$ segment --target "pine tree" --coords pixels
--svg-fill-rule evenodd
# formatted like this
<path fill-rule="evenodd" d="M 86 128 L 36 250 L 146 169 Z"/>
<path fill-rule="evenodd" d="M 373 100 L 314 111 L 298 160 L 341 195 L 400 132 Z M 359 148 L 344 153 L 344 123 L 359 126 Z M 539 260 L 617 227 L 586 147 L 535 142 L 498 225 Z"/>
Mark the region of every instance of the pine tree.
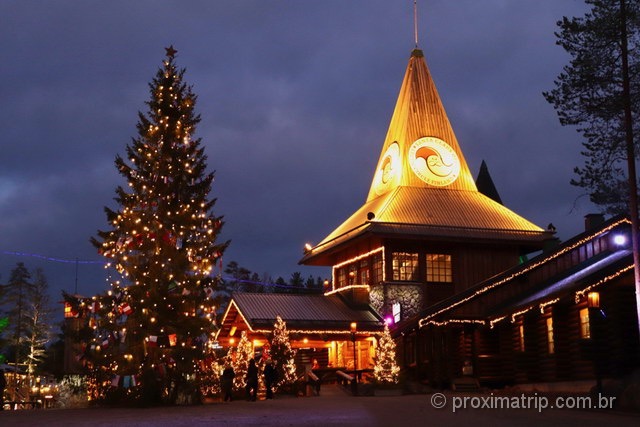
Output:
<path fill-rule="evenodd" d="M 575 126 L 584 139 L 582 154 L 585 158 L 584 166 L 575 168 L 576 178 L 570 184 L 583 188 L 590 196 L 591 201 L 600 206 L 608 213 L 616 214 L 629 211 L 629 192 L 634 185 L 629 185 L 627 146 L 625 142 L 629 132 L 638 133 L 638 121 L 625 119 L 625 105 L 629 106 L 631 116 L 636 119 L 640 114 L 640 86 L 636 77 L 640 66 L 640 0 L 626 0 L 626 12 L 622 14 L 623 1 L 599 0 L 585 0 L 592 9 L 582 17 L 564 18 L 558 23 L 557 42 L 572 58 L 555 80 L 555 88 L 542 94 L 556 109 L 561 125 Z M 629 94 L 625 98 L 625 72 L 632 76 Z M 628 65 L 624 60 L 623 50 L 628 50 Z M 637 158 L 638 141 L 632 137 Z M 633 126 L 627 127 L 627 122 L 631 122 Z"/>
<path fill-rule="evenodd" d="M 203 396 L 212 396 L 220 393 L 221 389 L 220 379 L 222 368 L 223 368 L 213 354 L 211 354 L 200 362 L 200 374 L 201 372 L 200 390 Z"/>
<path fill-rule="evenodd" d="M 252 345 L 248 338 L 246 331 L 242 331 L 241 338 L 236 348 L 234 356 L 232 360 L 232 366 L 235 373 L 234 384 L 234 390 L 244 390 L 246 383 L 246 376 L 248 369 L 250 359 L 254 357 Z"/>
<path fill-rule="evenodd" d="M 386 324 L 382 335 L 379 340 L 376 348 L 374 372 L 374 378 L 377 383 L 382 384 L 397 384 L 398 382 L 400 369 L 396 361 L 396 345 L 390 334 L 388 326 Z"/>
<path fill-rule="evenodd" d="M 5 332 L 5 338 L 9 348 L 8 358 L 12 363 L 25 364 L 28 353 L 28 346 L 26 338 L 30 329 L 29 315 L 31 298 L 34 286 L 31 279 L 31 275 L 24 263 L 19 262 L 11 272 L 9 280 L 4 287 L 2 307 L 8 319 L 8 323 Z"/>
<path fill-rule="evenodd" d="M 115 200 L 119 206 L 118 210 L 105 209 L 110 229 L 99 232 L 92 242 L 122 277 L 112 280 L 110 291 L 99 300 L 93 366 L 98 385 L 108 381 L 132 395 L 144 372 L 148 382 L 141 387 L 155 387 L 150 372 L 154 369 L 159 379 L 160 394 L 170 403 L 175 403 L 180 388 L 197 390 L 187 379 L 197 377 L 198 361 L 204 357 L 206 344 L 212 330 L 215 307 L 210 297 L 217 286 L 217 279 L 210 276 L 229 242 L 217 243 L 216 239 L 222 227 L 222 218 L 211 213 L 216 200 L 208 198 L 215 174 L 207 172 L 207 160 L 200 138 L 193 138 L 200 116 L 195 113 L 196 96 L 183 80 L 185 70 L 177 68 L 175 61 L 176 50 L 169 46 L 163 64 L 149 85 L 151 97 L 147 113 L 138 113 L 137 136 L 126 148 L 126 159 L 118 155 L 114 161 L 118 171 L 127 181 L 127 187 L 117 186 Z"/>
<path fill-rule="evenodd" d="M 280 316 L 277 316 L 272 337 L 270 341 L 270 356 L 274 363 L 277 374 L 277 378 L 274 390 L 281 387 L 290 385 L 294 383 L 296 379 L 295 351 L 291 346 L 289 338 L 289 333 L 286 327 L 286 324 Z"/>
<path fill-rule="evenodd" d="M 53 310 L 51 306 L 48 291 L 48 283 L 46 277 L 41 269 L 36 269 L 35 274 L 35 280 L 33 284 L 26 315 L 28 320 L 28 328 L 25 337 L 25 341 L 28 347 L 27 352 L 27 372 L 32 375 L 38 366 L 43 362 L 46 351 L 45 347 L 49 342 L 53 336 L 52 325 Z"/>

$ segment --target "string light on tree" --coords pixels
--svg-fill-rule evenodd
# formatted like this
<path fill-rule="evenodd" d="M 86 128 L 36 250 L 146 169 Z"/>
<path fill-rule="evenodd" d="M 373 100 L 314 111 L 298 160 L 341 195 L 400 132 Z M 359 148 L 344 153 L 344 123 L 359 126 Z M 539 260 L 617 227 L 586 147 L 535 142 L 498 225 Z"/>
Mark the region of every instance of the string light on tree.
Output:
<path fill-rule="evenodd" d="M 390 334 L 390 332 L 387 324 L 385 324 L 385 329 L 379 339 L 376 348 L 374 371 L 374 378 L 377 383 L 382 384 L 398 384 L 399 376 L 400 369 L 396 361 L 396 345 Z"/>
<path fill-rule="evenodd" d="M 175 389 L 203 376 L 198 372 L 208 354 L 207 342 L 213 330 L 211 315 L 215 309 L 211 294 L 218 285 L 218 279 L 209 276 L 229 243 L 216 240 L 223 225 L 222 219 L 211 212 L 216 201 L 209 198 L 214 175 L 207 172 L 207 158 L 199 138 L 194 138 L 196 127 L 201 118 L 195 111 L 197 97 L 183 79 L 185 70 L 178 68 L 175 62 L 177 52 L 171 45 L 166 51 L 166 57 L 149 86 L 151 95 L 147 112 L 138 114 L 137 136 L 126 148 L 126 156 L 116 156 L 115 164 L 128 186 L 116 188 L 117 209 L 105 208 L 110 229 L 98 232 L 92 243 L 119 273 L 122 277 L 112 281 L 110 291 L 100 298 L 100 310 L 94 336 L 90 365 L 95 375 L 100 377 L 94 384 L 111 384 L 103 392 L 103 397 L 114 387 L 133 395 L 134 388 L 152 388 L 150 371 L 160 378 L 160 395 L 175 399 L 182 391 Z M 95 350 L 99 344 L 101 350 L 99 355 Z"/>
<path fill-rule="evenodd" d="M 278 315 L 274 324 L 272 337 L 270 341 L 270 355 L 275 365 L 277 376 L 277 382 L 274 389 L 293 384 L 296 379 L 296 368 L 294 359 L 295 355 L 295 351 L 291 346 L 289 338 L 289 333 L 286 327 L 285 321 Z"/>

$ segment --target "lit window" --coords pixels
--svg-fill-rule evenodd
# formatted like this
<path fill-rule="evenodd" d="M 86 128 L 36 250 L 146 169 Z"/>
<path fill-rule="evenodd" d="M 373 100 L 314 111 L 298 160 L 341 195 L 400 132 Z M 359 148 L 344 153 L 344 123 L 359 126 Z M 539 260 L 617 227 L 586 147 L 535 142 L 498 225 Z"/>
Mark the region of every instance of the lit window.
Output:
<path fill-rule="evenodd" d="M 392 252 L 393 280 L 400 281 L 418 281 L 418 253 Z"/>
<path fill-rule="evenodd" d="M 347 285 L 347 281 L 346 279 L 347 275 L 346 272 L 346 268 L 342 268 L 338 269 L 338 274 L 337 281 L 338 287 L 343 287 Z"/>
<path fill-rule="evenodd" d="M 525 350 L 525 342 L 524 325 L 520 324 L 522 325 L 519 325 L 519 351 L 524 352 Z"/>
<path fill-rule="evenodd" d="M 550 354 L 554 354 L 555 352 L 554 340 L 553 327 L 553 319 L 550 317 L 546 319 L 547 332 L 548 350 L 549 355 Z"/>
<path fill-rule="evenodd" d="M 379 253 L 374 255 L 372 260 L 373 266 L 373 276 L 371 282 L 374 285 L 379 283 L 384 280 L 383 271 L 383 262 L 382 255 Z"/>
<path fill-rule="evenodd" d="M 588 308 L 584 308 L 579 311 L 580 321 L 580 332 L 581 338 L 586 339 L 591 338 L 589 312 Z"/>
<path fill-rule="evenodd" d="M 426 282 L 439 282 L 452 283 L 452 270 L 451 255 L 445 254 L 426 254 Z"/>

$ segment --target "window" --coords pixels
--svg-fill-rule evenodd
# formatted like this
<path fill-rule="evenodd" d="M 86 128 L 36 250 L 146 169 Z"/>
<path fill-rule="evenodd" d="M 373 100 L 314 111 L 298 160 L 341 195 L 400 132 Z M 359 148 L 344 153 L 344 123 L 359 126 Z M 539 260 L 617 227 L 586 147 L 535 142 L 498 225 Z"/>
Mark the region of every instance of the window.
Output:
<path fill-rule="evenodd" d="M 548 353 L 550 354 L 554 354 L 555 352 L 554 340 L 553 327 L 553 319 L 550 317 L 546 319 L 547 334 L 548 348 Z"/>
<path fill-rule="evenodd" d="M 418 253 L 394 252 L 392 254 L 393 280 L 398 281 L 418 281 Z"/>
<path fill-rule="evenodd" d="M 383 269 L 382 254 L 378 253 L 373 256 L 372 262 L 373 266 L 372 273 L 373 271 L 373 276 L 371 282 L 372 286 L 373 285 L 377 284 L 383 281 Z"/>
<path fill-rule="evenodd" d="M 439 282 L 452 283 L 452 272 L 451 255 L 445 254 L 426 254 L 426 282 Z"/>
<path fill-rule="evenodd" d="M 591 337 L 590 327 L 589 308 L 584 308 L 579 311 L 580 321 L 580 334 L 581 338 L 586 339 L 592 338 Z"/>
<path fill-rule="evenodd" d="M 360 261 L 359 270 L 359 280 L 358 284 L 363 285 L 369 285 L 369 264 L 367 259 L 364 259 Z"/>
<path fill-rule="evenodd" d="M 394 323 L 397 323 L 401 321 L 401 306 L 399 302 L 395 302 L 392 306 L 392 311 L 393 319 Z"/>
<path fill-rule="evenodd" d="M 347 285 L 346 280 L 346 268 L 340 268 L 339 267 L 337 276 L 338 287 L 343 287 Z"/>

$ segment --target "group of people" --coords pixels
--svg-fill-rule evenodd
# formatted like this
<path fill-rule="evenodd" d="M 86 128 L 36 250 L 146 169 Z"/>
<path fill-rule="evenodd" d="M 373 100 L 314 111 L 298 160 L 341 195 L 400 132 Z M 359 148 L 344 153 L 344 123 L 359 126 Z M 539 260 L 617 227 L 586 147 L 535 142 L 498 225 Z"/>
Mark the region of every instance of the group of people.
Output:
<path fill-rule="evenodd" d="M 245 388 L 247 400 L 252 401 L 257 401 L 258 383 L 258 368 L 254 359 L 250 359 L 245 379 L 246 384 Z M 236 375 L 231 365 L 227 363 L 223 371 L 221 378 L 221 385 L 224 402 L 232 400 L 233 381 Z M 267 400 L 273 398 L 273 387 L 277 378 L 277 372 L 272 360 L 268 359 L 263 372 Z"/>

